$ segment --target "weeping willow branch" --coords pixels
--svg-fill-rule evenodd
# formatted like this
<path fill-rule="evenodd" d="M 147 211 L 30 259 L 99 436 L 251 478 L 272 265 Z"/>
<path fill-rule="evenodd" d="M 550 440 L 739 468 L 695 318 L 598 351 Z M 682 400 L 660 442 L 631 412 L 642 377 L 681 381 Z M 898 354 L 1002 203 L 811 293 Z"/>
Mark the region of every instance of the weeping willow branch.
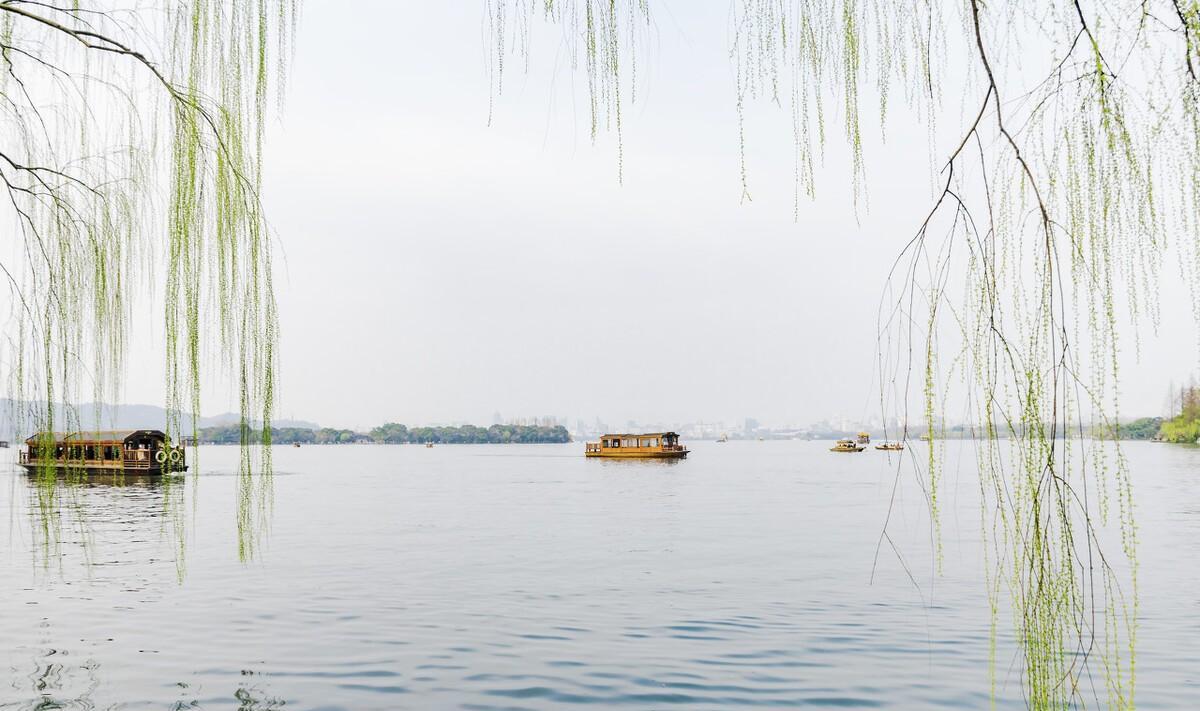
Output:
<path fill-rule="evenodd" d="M 252 418 L 268 424 L 272 417 L 277 319 L 273 295 L 270 239 L 259 198 L 265 116 L 271 95 L 278 96 L 297 11 L 296 0 L 167 0 L 153 9 L 127 9 L 104 0 L 68 4 L 0 0 L 0 119 L 6 136 L 0 149 L 0 173 L 13 226 L 10 255 L 1 257 L 11 296 L 10 318 L 18 331 L 8 369 L 23 429 L 68 430 L 102 425 L 73 406 L 89 390 L 94 402 L 118 401 L 131 331 L 148 329 L 143 319 L 133 319 L 133 306 L 139 294 L 163 293 L 162 354 L 165 364 L 168 435 L 182 438 L 185 412 L 195 424 L 203 375 L 228 375 L 237 383 L 245 432 Z M 252 556 L 270 503 L 269 441 L 257 456 L 245 440 L 240 464 L 239 553 Z M 44 503 L 53 508 L 53 472 L 46 471 Z"/>
<path fill-rule="evenodd" d="M 750 197 L 748 108 L 759 99 L 790 114 L 795 204 L 817 195 L 817 168 L 839 123 L 857 208 L 866 205 L 871 146 L 885 139 L 900 96 L 906 119 L 925 125 L 933 152 L 930 207 L 913 233 L 898 236 L 897 255 L 880 307 L 881 408 L 908 423 L 911 402 L 934 435 L 951 400 L 975 429 L 993 635 L 1003 610 L 1010 609 L 1027 703 L 1033 709 L 1134 706 L 1138 566 L 1131 481 L 1115 437 L 1119 411 L 1118 333 L 1129 333 L 1136 352 L 1139 328 L 1158 326 L 1158 283 L 1166 255 L 1177 256 L 1200 322 L 1200 5 L 1196 0 L 1055 0 L 1051 2 L 958 0 L 735 0 L 731 20 L 733 87 L 744 200 Z M 629 16 L 648 24 L 652 3 L 629 0 L 487 0 L 492 45 L 493 105 L 501 91 L 506 57 L 530 58 L 536 18 L 558 29 L 587 75 L 593 133 L 621 111 L 622 87 L 634 86 L 620 68 L 636 63 L 638 36 L 610 31 Z M 938 547 L 941 448 L 931 442 L 927 458 L 910 460 L 929 503 L 931 535 Z M 966 102 L 958 117 L 946 109 L 946 96 Z M 1117 542 L 1101 545 L 1110 530 Z"/>

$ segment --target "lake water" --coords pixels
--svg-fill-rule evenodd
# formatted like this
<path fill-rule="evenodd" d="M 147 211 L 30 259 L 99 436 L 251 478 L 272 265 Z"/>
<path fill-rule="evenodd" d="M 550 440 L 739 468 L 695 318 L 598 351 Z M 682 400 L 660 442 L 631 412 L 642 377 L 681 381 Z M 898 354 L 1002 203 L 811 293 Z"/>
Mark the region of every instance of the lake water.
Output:
<path fill-rule="evenodd" d="M 3 468 L 0 479 L 0 709 L 549 709 L 582 704 L 605 707 L 986 708 L 989 702 L 989 619 L 981 553 L 981 518 L 970 443 L 947 444 L 942 527 L 944 571 L 935 576 L 928 514 L 913 477 L 903 474 L 888 530 L 896 546 L 876 552 L 899 460 L 880 451 L 836 455 L 822 442 L 700 442 L 687 460 L 677 463 L 586 461 L 581 445 L 277 447 L 273 516 L 257 560 L 240 564 L 237 554 L 235 448 L 201 448 L 202 476 L 168 492 L 157 484 L 93 485 L 63 490 L 60 556 L 43 566 L 29 479 Z M 1125 447 L 1136 484 L 1141 592 L 1137 700 L 1140 708 L 1195 708 L 1200 700 L 1200 449 L 1132 442 Z M 999 708 L 1024 708 L 1006 614 L 1001 615 L 995 674 Z M 172 541 L 176 523 L 188 536 L 182 564 Z M 181 490 L 182 507 L 169 502 Z"/>

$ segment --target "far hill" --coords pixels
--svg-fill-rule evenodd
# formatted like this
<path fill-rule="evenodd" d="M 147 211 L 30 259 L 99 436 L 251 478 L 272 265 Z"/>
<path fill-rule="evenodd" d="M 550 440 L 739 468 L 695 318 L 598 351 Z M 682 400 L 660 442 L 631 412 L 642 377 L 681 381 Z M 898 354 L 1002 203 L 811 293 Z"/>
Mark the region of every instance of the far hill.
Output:
<path fill-rule="evenodd" d="M 128 404 L 114 405 L 87 403 L 74 408 L 70 414 L 60 406 L 55 407 L 54 417 L 56 430 L 68 427 L 84 429 L 165 429 L 167 425 L 167 413 L 164 407 L 141 404 Z M 14 416 L 15 401 L 5 398 L 0 400 L 0 438 L 16 442 L 34 433 L 24 431 L 16 433 L 14 422 L 20 418 Z M 212 427 L 222 427 L 239 424 L 240 417 L 235 413 L 223 413 L 213 416 L 200 416 L 195 424 L 197 429 Z M 318 430 L 320 425 L 307 421 L 284 419 L 271 421 L 273 427 L 293 429 Z M 44 403 L 25 403 L 26 414 L 24 430 L 34 426 L 29 413 L 37 413 L 39 417 L 44 417 Z M 191 417 L 184 415 L 180 423 L 185 433 L 194 428 Z M 251 428 L 261 429 L 261 421 L 250 421 Z"/>

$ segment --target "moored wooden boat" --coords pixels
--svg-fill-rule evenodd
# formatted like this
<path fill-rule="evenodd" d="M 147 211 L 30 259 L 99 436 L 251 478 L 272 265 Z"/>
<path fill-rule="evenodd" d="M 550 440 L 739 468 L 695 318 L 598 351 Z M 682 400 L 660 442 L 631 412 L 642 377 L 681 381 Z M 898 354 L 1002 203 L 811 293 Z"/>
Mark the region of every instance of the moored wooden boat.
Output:
<path fill-rule="evenodd" d="M 865 449 L 865 445 L 860 444 L 853 439 L 841 439 L 829 450 L 835 452 L 860 452 Z"/>
<path fill-rule="evenodd" d="M 878 450 L 891 451 L 901 451 L 905 448 L 903 442 L 893 441 L 884 441 L 874 447 Z"/>
<path fill-rule="evenodd" d="M 679 443 L 679 435 L 673 432 L 662 432 L 660 433 L 625 434 L 605 434 L 599 442 L 589 442 L 585 444 L 585 457 L 624 458 L 675 459 L 685 458 L 690 451 Z"/>
<path fill-rule="evenodd" d="M 173 446 L 166 434 L 158 430 L 125 430 L 60 432 L 42 432 L 28 438 L 19 454 L 19 464 L 29 472 L 50 471 L 61 473 L 112 474 L 126 473 L 150 476 L 187 471 L 186 454 L 183 446 Z"/>

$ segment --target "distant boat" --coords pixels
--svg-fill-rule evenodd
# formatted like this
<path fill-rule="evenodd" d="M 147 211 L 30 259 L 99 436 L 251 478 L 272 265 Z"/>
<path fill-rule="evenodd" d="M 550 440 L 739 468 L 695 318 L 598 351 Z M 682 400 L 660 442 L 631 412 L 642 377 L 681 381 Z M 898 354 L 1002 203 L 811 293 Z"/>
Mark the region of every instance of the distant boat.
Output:
<path fill-rule="evenodd" d="M 679 435 L 674 432 L 662 432 L 660 433 L 625 434 L 605 434 L 599 442 L 589 442 L 585 444 L 585 457 L 624 458 L 681 459 L 686 457 L 690 451 L 679 443 Z"/>
<path fill-rule="evenodd" d="M 728 438 L 727 434 L 721 434 L 719 438 L 715 441 L 720 442 L 727 442 Z"/>
<path fill-rule="evenodd" d="M 865 445 L 860 444 L 853 439 L 841 439 L 829 450 L 835 452 L 860 452 L 865 449 Z"/>
<path fill-rule="evenodd" d="M 430 441 L 431 442 L 426 442 L 425 445 L 426 448 L 432 448 L 434 447 L 434 443 Z"/>
<path fill-rule="evenodd" d="M 875 446 L 876 450 L 893 451 L 900 451 L 904 449 L 904 444 L 901 442 L 886 441 L 886 440 Z"/>
<path fill-rule="evenodd" d="M 294 448 L 298 448 L 302 446 L 301 445 L 299 442 L 292 443 Z"/>
<path fill-rule="evenodd" d="M 857 443 L 865 445 L 870 443 L 870 437 L 869 432 L 861 431 L 857 433 Z"/>

